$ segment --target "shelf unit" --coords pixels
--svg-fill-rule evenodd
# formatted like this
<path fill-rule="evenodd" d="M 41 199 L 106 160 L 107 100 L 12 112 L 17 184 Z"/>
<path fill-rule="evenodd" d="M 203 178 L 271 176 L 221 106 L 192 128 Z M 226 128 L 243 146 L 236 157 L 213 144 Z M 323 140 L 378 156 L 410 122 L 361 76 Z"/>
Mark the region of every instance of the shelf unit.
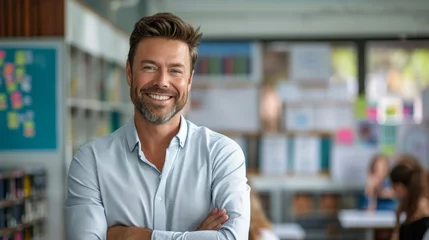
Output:
<path fill-rule="evenodd" d="M 47 221 L 47 207 L 46 186 L 46 172 L 42 169 L 31 169 L 27 170 L 2 170 L 0 173 L 0 237 L 3 239 L 43 239 L 46 237 L 45 232 L 45 228 Z"/>
<path fill-rule="evenodd" d="M 132 119 L 133 111 L 133 106 L 129 98 L 129 88 L 126 80 L 125 67 L 128 48 L 128 34 L 116 28 L 108 22 L 75 1 L 68 1 L 68 6 L 70 19 L 78 19 L 83 17 L 95 24 L 86 26 L 84 30 L 76 21 L 70 21 L 66 38 L 66 47 L 69 53 L 67 57 L 70 64 L 66 101 L 67 112 L 66 123 L 67 128 L 66 141 L 65 166 L 67 171 L 73 155 L 80 146 L 98 137 L 112 132 Z"/>

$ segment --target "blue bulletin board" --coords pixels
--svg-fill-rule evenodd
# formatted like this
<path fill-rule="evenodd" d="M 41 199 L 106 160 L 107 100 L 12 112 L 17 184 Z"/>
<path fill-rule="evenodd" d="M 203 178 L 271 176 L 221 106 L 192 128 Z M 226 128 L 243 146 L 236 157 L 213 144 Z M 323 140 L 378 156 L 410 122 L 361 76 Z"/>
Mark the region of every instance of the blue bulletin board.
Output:
<path fill-rule="evenodd" d="M 57 49 L 53 47 L 21 47 L 14 47 L 0 44 L 0 151 L 23 150 L 55 150 L 57 147 L 57 115 L 56 111 L 57 101 L 57 74 L 58 68 Z"/>

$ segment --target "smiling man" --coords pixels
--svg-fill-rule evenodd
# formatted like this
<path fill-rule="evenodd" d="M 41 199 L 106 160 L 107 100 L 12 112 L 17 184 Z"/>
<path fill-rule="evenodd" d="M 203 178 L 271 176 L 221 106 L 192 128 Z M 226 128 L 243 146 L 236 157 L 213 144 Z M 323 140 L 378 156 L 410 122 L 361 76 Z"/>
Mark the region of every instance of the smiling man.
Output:
<path fill-rule="evenodd" d="M 197 240 L 248 239 L 250 216 L 250 188 L 247 183 L 244 154 L 238 145 L 230 139 L 207 128 L 194 125 L 180 114 L 186 104 L 191 87 L 195 63 L 197 59 L 197 47 L 202 35 L 199 31 L 172 14 L 168 13 L 160 13 L 140 19 L 136 24 L 130 38 L 130 46 L 126 68 L 127 80 L 130 87 L 130 96 L 135 108 L 133 121 L 112 133 L 84 145 L 76 152 L 71 163 L 68 176 L 68 195 L 65 208 L 66 224 L 66 240 L 149 240 Z"/>

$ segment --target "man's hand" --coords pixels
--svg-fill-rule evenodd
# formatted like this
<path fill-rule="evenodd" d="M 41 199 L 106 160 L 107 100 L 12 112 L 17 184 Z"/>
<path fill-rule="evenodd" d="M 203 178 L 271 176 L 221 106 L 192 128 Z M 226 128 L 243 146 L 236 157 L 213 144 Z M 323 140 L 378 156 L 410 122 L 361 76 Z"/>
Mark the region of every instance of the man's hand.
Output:
<path fill-rule="evenodd" d="M 214 209 L 210 212 L 206 218 L 200 225 L 197 229 L 198 230 L 219 230 L 224 223 L 229 219 L 229 217 L 224 209 L 219 211 L 216 207 L 215 209 Z"/>
<path fill-rule="evenodd" d="M 118 226 L 113 226 L 109 228 L 108 227 L 107 236 L 107 240 L 151 240 L 151 238 L 152 230 L 148 229 L 145 229 L 137 227 L 129 227 L 117 225 Z"/>

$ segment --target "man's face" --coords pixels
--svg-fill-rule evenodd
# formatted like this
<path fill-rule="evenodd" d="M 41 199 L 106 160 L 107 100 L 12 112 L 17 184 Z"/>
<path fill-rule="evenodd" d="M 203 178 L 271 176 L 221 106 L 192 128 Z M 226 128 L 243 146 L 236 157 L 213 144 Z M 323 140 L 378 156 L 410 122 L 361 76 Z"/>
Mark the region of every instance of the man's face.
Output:
<path fill-rule="evenodd" d="M 192 77 L 189 50 L 187 44 L 178 40 L 170 40 L 162 38 L 146 38 L 139 43 L 136 50 L 132 66 L 132 68 L 127 61 L 127 78 L 130 89 L 130 93 L 131 99 L 134 105 L 146 120 L 153 124 L 162 124 L 166 123 L 179 112 L 181 111 L 186 104 L 192 81 Z"/>

